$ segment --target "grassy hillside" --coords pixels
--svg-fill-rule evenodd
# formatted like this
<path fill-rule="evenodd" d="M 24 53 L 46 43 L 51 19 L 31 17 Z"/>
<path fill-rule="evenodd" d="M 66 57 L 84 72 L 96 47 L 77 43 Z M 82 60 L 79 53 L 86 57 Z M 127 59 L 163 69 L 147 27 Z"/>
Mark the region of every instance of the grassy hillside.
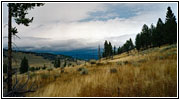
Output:
<path fill-rule="evenodd" d="M 92 61 L 88 63 L 79 65 L 74 67 L 66 67 L 63 74 L 59 71 L 62 70 L 58 68 L 51 71 L 43 70 L 35 72 L 30 73 L 31 80 L 28 84 L 29 87 L 34 80 L 38 87 L 35 92 L 31 93 L 27 93 L 26 96 L 39 97 L 176 97 L 177 95 L 177 49 L 176 45 L 167 45 L 169 46 L 164 46 L 160 48 L 154 48 L 139 52 L 135 51 L 131 51 L 130 54 L 124 53 L 120 55 L 116 55 L 113 59 L 101 59 L 101 61 Z M 18 77 L 21 81 L 25 81 L 27 75 L 26 74 L 22 75 L 18 75 Z"/>
<path fill-rule="evenodd" d="M 47 67 L 53 67 L 53 63 L 52 63 L 57 57 L 60 58 L 60 59 L 63 65 L 65 59 L 69 65 L 69 63 L 75 64 L 75 60 L 71 57 L 62 55 L 58 55 L 46 53 L 39 53 L 29 52 L 17 51 L 13 51 L 12 54 L 13 58 L 13 62 L 12 64 L 13 68 L 16 68 L 20 67 L 21 60 L 25 57 L 27 58 L 29 63 L 30 67 L 43 67 L 45 65 Z M 3 50 L 3 62 L 6 63 L 7 63 L 7 52 L 8 54 L 7 50 Z M 80 63 L 82 62 L 78 60 L 79 64 Z"/>

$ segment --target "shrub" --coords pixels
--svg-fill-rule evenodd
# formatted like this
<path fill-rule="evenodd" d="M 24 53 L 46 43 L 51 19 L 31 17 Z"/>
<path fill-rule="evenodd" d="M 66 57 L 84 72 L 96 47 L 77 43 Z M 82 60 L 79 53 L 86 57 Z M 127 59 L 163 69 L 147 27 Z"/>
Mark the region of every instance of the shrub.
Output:
<path fill-rule="evenodd" d="M 34 72 L 36 69 L 34 67 L 30 67 L 29 70 L 29 71 Z"/>
<path fill-rule="evenodd" d="M 143 63 L 147 61 L 146 59 L 141 59 L 136 62 L 140 63 Z"/>
<path fill-rule="evenodd" d="M 136 67 L 139 66 L 139 63 L 134 61 L 133 60 L 132 65 Z"/>
<path fill-rule="evenodd" d="M 88 74 L 88 70 L 85 68 L 83 68 L 80 72 L 81 75 L 85 75 Z"/>
<path fill-rule="evenodd" d="M 43 74 L 45 73 L 41 74 L 41 78 L 44 79 L 46 79 L 50 76 L 47 74 Z"/>
<path fill-rule="evenodd" d="M 45 64 L 42 68 L 44 71 L 46 68 Z"/>
<path fill-rule="evenodd" d="M 117 73 L 117 69 L 115 68 L 111 68 L 110 71 L 110 73 Z"/>
<path fill-rule="evenodd" d="M 121 66 L 125 64 L 121 61 L 116 62 L 117 65 L 121 65 Z"/>
<path fill-rule="evenodd" d="M 40 67 L 36 67 L 35 70 L 40 70 Z"/>
<path fill-rule="evenodd" d="M 55 74 L 54 77 L 55 80 L 59 77 L 61 76 L 59 74 Z"/>
<path fill-rule="evenodd" d="M 90 64 L 96 64 L 96 60 L 90 60 Z"/>
<path fill-rule="evenodd" d="M 122 62 L 125 64 L 129 64 L 131 62 L 127 61 Z"/>
<path fill-rule="evenodd" d="M 48 71 L 52 71 L 54 69 L 52 67 L 48 67 L 47 69 Z"/>
<path fill-rule="evenodd" d="M 81 67 L 76 70 L 78 71 L 82 71 L 83 68 L 84 70 L 84 67 Z"/>
<path fill-rule="evenodd" d="M 36 72 L 35 74 L 34 72 L 30 74 L 30 77 L 31 79 L 36 76 Z"/>
<path fill-rule="evenodd" d="M 103 63 L 99 62 L 95 64 L 98 66 L 100 66 L 105 65 Z"/>

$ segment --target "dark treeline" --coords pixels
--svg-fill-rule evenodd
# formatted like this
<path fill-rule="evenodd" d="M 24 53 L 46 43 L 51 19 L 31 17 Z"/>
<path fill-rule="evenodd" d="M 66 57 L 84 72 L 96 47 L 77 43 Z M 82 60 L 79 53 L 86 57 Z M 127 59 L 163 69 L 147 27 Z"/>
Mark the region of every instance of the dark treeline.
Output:
<path fill-rule="evenodd" d="M 135 48 L 139 51 L 154 47 L 159 47 L 166 44 L 170 44 L 177 43 L 177 24 L 175 16 L 170 7 L 168 7 L 167 10 L 165 22 L 162 21 L 160 17 L 158 20 L 156 25 L 155 27 L 152 23 L 150 27 L 149 27 L 145 24 L 143 25 L 142 30 L 141 32 L 136 35 L 135 42 L 135 47 L 134 45 L 131 39 L 131 38 L 125 42 L 125 44 L 117 49 L 117 52 L 116 49 L 115 45 L 114 47 L 114 51 L 113 49 L 110 41 L 108 44 L 107 39 L 104 44 L 104 48 L 103 57 L 108 57 L 112 56 L 116 54 L 120 54 L 124 52 L 127 52 L 129 55 L 129 51 Z"/>
<path fill-rule="evenodd" d="M 170 44 L 177 43 L 177 24 L 176 19 L 170 7 L 168 7 L 167 10 L 165 22 L 164 24 L 160 17 L 158 20 L 156 25 L 155 27 L 152 23 L 150 27 L 150 28 L 145 24 L 143 25 L 142 30 L 140 33 L 138 33 L 135 40 L 136 48 L 138 51 L 141 50 L 147 49 L 153 47 L 159 47 L 165 44 Z"/>

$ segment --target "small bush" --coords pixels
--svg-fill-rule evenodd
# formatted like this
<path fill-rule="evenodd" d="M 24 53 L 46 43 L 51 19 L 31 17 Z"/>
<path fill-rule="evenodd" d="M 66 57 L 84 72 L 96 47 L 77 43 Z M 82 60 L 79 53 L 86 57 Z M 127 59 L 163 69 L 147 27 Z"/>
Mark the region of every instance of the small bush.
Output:
<path fill-rule="evenodd" d="M 54 77 L 55 80 L 59 77 L 61 76 L 59 74 L 55 74 Z"/>
<path fill-rule="evenodd" d="M 30 74 L 30 77 L 31 79 L 36 76 L 36 72 L 35 74 L 34 72 Z"/>
<path fill-rule="evenodd" d="M 52 67 L 48 67 L 47 69 L 48 71 L 52 71 L 54 69 Z"/>
<path fill-rule="evenodd" d="M 80 72 L 81 75 L 85 75 L 88 74 L 88 70 L 85 68 L 83 68 Z"/>
<path fill-rule="evenodd" d="M 40 70 L 40 67 L 36 67 L 35 70 Z"/>
<path fill-rule="evenodd" d="M 41 78 L 44 79 L 46 79 L 50 76 L 47 74 L 41 74 Z"/>
<path fill-rule="evenodd" d="M 136 62 L 140 63 L 143 63 L 147 61 L 146 59 L 141 59 Z"/>
<path fill-rule="evenodd" d="M 133 60 L 132 65 L 136 67 L 139 66 L 139 63 L 134 61 Z"/>
<path fill-rule="evenodd" d="M 125 64 L 129 64 L 131 62 L 127 61 L 122 62 Z"/>
<path fill-rule="evenodd" d="M 84 67 L 81 67 L 76 70 L 78 71 L 82 71 L 83 68 L 84 70 Z"/>
<path fill-rule="evenodd" d="M 29 70 L 29 71 L 34 72 L 36 69 L 34 67 L 30 67 Z"/>
<path fill-rule="evenodd" d="M 117 73 L 117 69 L 115 68 L 111 68 L 110 71 L 110 73 Z"/>
<path fill-rule="evenodd" d="M 105 65 L 103 63 L 99 62 L 95 64 L 98 66 L 100 66 Z"/>
<path fill-rule="evenodd" d="M 116 62 L 117 65 L 121 65 L 121 66 L 125 64 L 121 61 Z"/>
<path fill-rule="evenodd" d="M 43 66 L 42 69 L 45 70 L 46 68 L 46 66 Z"/>
<path fill-rule="evenodd" d="M 96 60 L 90 60 L 90 64 L 96 64 Z"/>

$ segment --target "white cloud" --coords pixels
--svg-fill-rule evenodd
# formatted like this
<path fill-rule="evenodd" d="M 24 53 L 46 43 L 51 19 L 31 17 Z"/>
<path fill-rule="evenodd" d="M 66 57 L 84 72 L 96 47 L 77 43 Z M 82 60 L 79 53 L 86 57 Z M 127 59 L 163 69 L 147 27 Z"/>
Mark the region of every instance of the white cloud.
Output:
<path fill-rule="evenodd" d="M 156 24 L 158 17 L 165 19 L 166 10 L 167 6 L 160 7 L 156 10 L 148 10 L 150 11 L 139 10 L 139 8 L 144 9 L 138 6 L 142 4 L 137 5 L 131 4 L 130 5 L 126 4 L 135 10 L 137 10 L 137 15 L 127 18 L 122 18 L 116 17 L 112 19 L 103 20 L 99 20 L 79 21 L 80 20 L 88 18 L 93 16 L 90 16 L 90 12 L 104 11 L 108 10 L 107 4 L 96 3 L 88 4 L 80 4 L 47 4 L 43 7 L 36 8 L 30 11 L 29 16 L 33 16 L 34 20 L 32 24 L 28 27 L 22 26 L 17 26 L 19 31 L 18 35 L 23 39 L 16 39 L 15 42 L 19 47 L 27 47 L 30 49 L 42 49 L 61 50 L 78 49 L 88 47 L 97 47 L 98 44 L 101 44 L 101 48 L 104 41 L 109 40 L 117 47 L 122 45 L 125 41 L 131 37 L 134 42 L 135 35 L 141 31 L 143 24 L 150 26 L 151 23 Z M 117 16 L 117 12 L 107 13 L 107 16 L 94 16 L 95 17 L 102 17 L 107 18 L 113 16 Z M 7 45 L 7 42 L 4 41 L 4 45 Z M 147 3 L 145 6 L 149 7 Z"/>

